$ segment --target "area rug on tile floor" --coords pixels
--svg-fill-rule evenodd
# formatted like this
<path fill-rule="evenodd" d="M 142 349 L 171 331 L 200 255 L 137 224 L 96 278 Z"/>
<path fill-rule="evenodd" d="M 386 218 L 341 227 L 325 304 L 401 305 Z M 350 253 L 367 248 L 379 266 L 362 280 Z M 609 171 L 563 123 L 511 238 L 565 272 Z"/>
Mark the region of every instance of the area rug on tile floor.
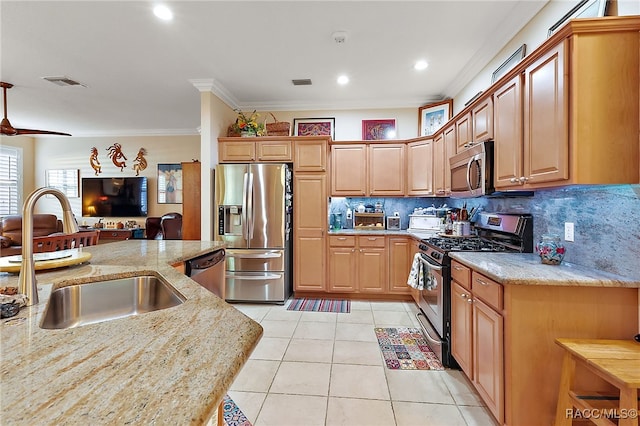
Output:
<path fill-rule="evenodd" d="M 429 348 L 425 339 L 420 330 L 416 328 L 397 327 L 395 328 L 375 328 L 375 333 L 386 364 L 388 369 L 421 370 L 444 370 L 444 368 L 434 352 Z"/>
<path fill-rule="evenodd" d="M 327 312 L 344 313 L 350 313 L 350 301 L 348 300 L 315 299 L 299 298 L 293 298 L 288 306 L 286 310 L 299 311 Z"/>
<path fill-rule="evenodd" d="M 228 426 L 252 426 L 252 425 L 244 414 L 231 398 L 226 394 L 223 400 L 223 415 L 224 423 Z"/>

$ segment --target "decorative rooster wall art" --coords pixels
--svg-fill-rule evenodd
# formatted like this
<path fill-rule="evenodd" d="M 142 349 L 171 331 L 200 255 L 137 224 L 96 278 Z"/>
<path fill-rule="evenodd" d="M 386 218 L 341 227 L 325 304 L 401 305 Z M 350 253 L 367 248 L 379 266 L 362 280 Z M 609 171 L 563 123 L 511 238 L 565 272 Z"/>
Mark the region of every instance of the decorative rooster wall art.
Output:
<path fill-rule="evenodd" d="M 137 154 L 136 158 L 134 159 L 134 163 L 132 167 L 135 172 L 136 172 L 136 176 L 138 176 L 140 171 L 144 170 L 147 166 L 147 162 L 144 156 L 148 154 L 145 148 L 141 147 Z"/>
<path fill-rule="evenodd" d="M 94 171 L 95 176 L 98 176 L 100 172 L 101 174 L 102 172 L 100 162 L 98 159 L 98 150 L 96 147 L 92 147 L 91 150 L 91 154 L 89 160 L 90 164 Z"/>
<path fill-rule="evenodd" d="M 122 172 L 126 166 L 126 162 L 121 160 L 127 160 L 126 156 L 123 153 L 121 144 L 115 143 L 107 149 L 109 152 L 109 156 L 112 160 L 113 164 L 117 167 L 119 167 Z"/>

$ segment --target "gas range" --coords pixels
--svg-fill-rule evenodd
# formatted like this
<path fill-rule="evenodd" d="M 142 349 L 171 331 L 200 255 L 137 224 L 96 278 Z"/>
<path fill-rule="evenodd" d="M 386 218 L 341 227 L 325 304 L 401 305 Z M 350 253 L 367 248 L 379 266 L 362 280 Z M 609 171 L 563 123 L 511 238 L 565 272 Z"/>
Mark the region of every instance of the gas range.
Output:
<path fill-rule="evenodd" d="M 531 215 L 516 215 L 500 213 L 486 213 L 482 212 L 474 225 L 477 235 L 463 237 L 443 235 L 430 236 L 422 239 L 419 248 L 423 253 L 441 263 L 447 253 L 454 251 L 518 252 L 532 252 L 533 246 L 533 227 Z"/>
<path fill-rule="evenodd" d="M 429 276 L 429 285 L 420 290 L 416 301 L 420 310 L 416 317 L 427 339 L 428 344 L 445 367 L 457 368 L 457 363 L 451 352 L 451 259 L 448 253 L 456 251 L 500 252 L 533 252 L 533 224 L 531 215 L 517 215 L 498 213 L 487 213 L 481 212 L 474 224 L 475 236 L 461 237 L 432 235 L 422 239 L 419 245 L 420 257 L 416 258 L 425 276 Z"/>

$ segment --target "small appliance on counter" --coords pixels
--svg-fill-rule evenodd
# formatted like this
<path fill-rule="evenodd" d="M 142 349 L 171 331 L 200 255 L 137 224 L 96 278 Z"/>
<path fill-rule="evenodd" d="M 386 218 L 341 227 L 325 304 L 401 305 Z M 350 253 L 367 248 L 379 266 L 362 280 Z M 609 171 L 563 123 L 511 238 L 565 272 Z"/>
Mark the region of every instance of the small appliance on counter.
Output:
<path fill-rule="evenodd" d="M 354 213 L 354 229 L 363 230 L 385 230 L 384 221 L 384 212 L 376 213 L 358 213 Z"/>
<path fill-rule="evenodd" d="M 386 229 L 389 230 L 400 230 L 401 228 L 399 215 L 395 214 L 397 215 L 391 216 L 387 216 L 386 219 Z"/>

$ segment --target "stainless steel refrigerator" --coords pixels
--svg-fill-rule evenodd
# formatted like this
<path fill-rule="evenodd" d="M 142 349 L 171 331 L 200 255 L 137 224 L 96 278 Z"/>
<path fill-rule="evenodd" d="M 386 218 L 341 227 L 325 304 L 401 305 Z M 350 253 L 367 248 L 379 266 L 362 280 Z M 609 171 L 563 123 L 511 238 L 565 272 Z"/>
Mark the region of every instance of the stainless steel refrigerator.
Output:
<path fill-rule="evenodd" d="M 215 185 L 216 239 L 227 243 L 226 257 L 225 290 L 225 300 L 230 301 L 268 302 L 284 304 L 292 292 L 291 263 L 291 229 L 292 207 L 291 170 L 287 164 L 274 164 L 252 163 L 250 164 L 226 164 L 216 166 Z"/>

